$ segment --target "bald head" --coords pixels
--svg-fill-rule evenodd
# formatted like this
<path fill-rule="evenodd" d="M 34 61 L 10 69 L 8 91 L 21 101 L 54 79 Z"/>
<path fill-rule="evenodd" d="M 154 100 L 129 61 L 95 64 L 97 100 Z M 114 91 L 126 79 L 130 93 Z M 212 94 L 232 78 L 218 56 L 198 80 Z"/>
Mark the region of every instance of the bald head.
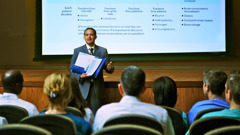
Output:
<path fill-rule="evenodd" d="M 6 71 L 2 76 L 2 82 L 4 90 L 4 92 L 14 93 L 16 94 L 20 94 L 22 90 L 23 84 L 23 77 L 20 71 L 16 70 L 8 70 L 10 71 Z"/>

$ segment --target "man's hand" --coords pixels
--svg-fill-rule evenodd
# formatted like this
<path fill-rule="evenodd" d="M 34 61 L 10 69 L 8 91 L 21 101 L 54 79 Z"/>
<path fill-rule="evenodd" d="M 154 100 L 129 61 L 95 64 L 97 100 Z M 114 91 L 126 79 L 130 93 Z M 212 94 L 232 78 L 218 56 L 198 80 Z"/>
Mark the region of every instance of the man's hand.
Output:
<path fill-rule="evenodd" d="M 112 66 L 112 62 L 113 61 L 109 62 L 106 68 L 107 70 L 111 70 Z"/>
<path fill-rule="evenodd" d="M 80 78 L 85 78 L 90 77 L 86 74 L 88 73 L 84 73 L 82 74 L 81 74 Z"/>

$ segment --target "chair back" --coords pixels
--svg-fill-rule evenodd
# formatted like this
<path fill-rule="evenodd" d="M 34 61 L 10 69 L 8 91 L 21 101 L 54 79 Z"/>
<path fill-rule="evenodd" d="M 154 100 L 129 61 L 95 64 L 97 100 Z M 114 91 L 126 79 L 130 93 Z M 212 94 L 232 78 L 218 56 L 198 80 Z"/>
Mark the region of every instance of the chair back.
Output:
<path fill-rule="evenodd" d="M 33 115 L 25 118 L 20 121 L 20 123 L 30 124 L 33 125 L 41 127 L 49 131 L 54 135 L 76 135 L 77 133 L 77 131 L 75 123 L 69 118 L 64 116 L 53 114 L 41 114 L 39 115 Z"/>
<path fill-rule="evenodd" d="M 199 119 L 193 122 L 189 129 L 189 135 L 202 135 L 207 132 L 214 129 L 226 126 L 233 125 L 240 125 L 240 121 L 236 119 L 228 117 L 225 117 L 216 116 L 212 117 L 208 117 Z"/>
<path fill-rule="evenodd" d="M 211 112 L 223 110 L 225 108 L 212 108 L 210 109 L 206 109 L 199 112 L 197 114 L 194 120 L 194 121 L 201 118 L 204 114 Z"/>
<path fill-rule="evenodd" d="M 106 121 L 103 127 L 112 126 L 110 125 L 124 124 L 141 125 L 147 127 L 152 128 L 162 133 L 163 133 L 163 129 L 161 124 L 158 121 L 151 117 L 142 115 L 134 114 L 125 114 L 123 115 L 118 116 L 114 117 L 113 117 Z"/>
<path fill-rule="evenodd" d="M 42 128 L 36 126 L 25 124 L 7 124 L 9 125 L 0 126 L 0 134 L 3 135 L 52 135 L 51 132 L 48 131 Z"/>
<path fill-rule="evenodd" d="M 165 106 L 160 106 L 166 109 L 170 118 L 171 118 L 173 126 L 175 133 L 175 135 L 183 135 L 185 134 L 187 130 L 185 126 L 184 128 L 184 123 L 181 113 L 180 114 L 179 110 L 176 109 L 171 107 Z"/>
<path fill-rule="evenodd" d="M 76 116 L 80 116 L 82 119 L 84 117 L 81 111 L 74 107 L 67 106 L 66 108 L 65 106 L 65 111 L 70 113 Z M 43 112 L 47 111 L 47 107 L 42 110 Z"/>
<path fill-rule="evenodd" d="M 240 135 L 240 125 L 236 126 L 227 126 L 218 128 L 210 131 L 205 134 L 206 135 Z"/>
<path fill-rule="evenodd" d="M 150 128 L 145 126 L 129 124 L 116 124 L 118 125 L 113 125 L 105 127 L 104 128 L 97 131 L 92 134 L 93 135 L 104 135 L 108 134 L 121 135 L 162 135 L 162 133 L 152 128 Z"/>
<path fill-rule="evenodd" d="M 84 117 L 81 111 L 78 109 L 74 107 L 67 106 L 65 109 L 65 111 L 70 113 L 76 116 L 78 116 L 82 118 Z"/>
<path fill-rule="evenodd" d="M 12 123 L 17 123 L 23 118 L 28 116 L 28 114 L 27 110 L 21 107 L 13 105 L 0 105 L 0 116 L 2 116 L 6 118 L 9 124 Z"/>

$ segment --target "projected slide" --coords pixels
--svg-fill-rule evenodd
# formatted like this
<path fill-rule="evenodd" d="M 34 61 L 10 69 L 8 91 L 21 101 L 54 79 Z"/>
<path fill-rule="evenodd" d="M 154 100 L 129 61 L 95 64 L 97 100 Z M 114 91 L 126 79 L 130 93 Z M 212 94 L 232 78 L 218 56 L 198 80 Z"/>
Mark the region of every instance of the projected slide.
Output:
<path fill-rule="evenodd" d="M 225 25 L 225 0 L 90 0 L 42 0 L 42 55 L 69 55 L 73 54 L 73 49 L 85 44 L 83 37 L 84 28 L 91 27 L 97 30 L 97 36 L 96 44 L 104 47 L 108 49 L 109 54 L 138 54 L 161 53 L 178 53 L 201 52 L 226 52 Z"/>

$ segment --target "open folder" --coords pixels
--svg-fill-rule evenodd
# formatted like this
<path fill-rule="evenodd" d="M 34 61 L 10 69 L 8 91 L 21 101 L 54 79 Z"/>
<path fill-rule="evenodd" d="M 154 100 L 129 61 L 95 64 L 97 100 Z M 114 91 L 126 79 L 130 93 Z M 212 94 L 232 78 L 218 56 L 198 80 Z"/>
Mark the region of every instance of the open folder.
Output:
<path fill-rule="evenodd" d="M 76 61 L 74 65 L 73 64 L 71 65 L 72 69 L 72 71 L 80 74 L 85 73 L 87 73 L 88 76 L 93 76 L 91 77 L 96 78 L 102 67 L 106 59 L 107 58 L 102 58 L 95 56 L 80 52 L 79 53 L 79 54 Z"/>

